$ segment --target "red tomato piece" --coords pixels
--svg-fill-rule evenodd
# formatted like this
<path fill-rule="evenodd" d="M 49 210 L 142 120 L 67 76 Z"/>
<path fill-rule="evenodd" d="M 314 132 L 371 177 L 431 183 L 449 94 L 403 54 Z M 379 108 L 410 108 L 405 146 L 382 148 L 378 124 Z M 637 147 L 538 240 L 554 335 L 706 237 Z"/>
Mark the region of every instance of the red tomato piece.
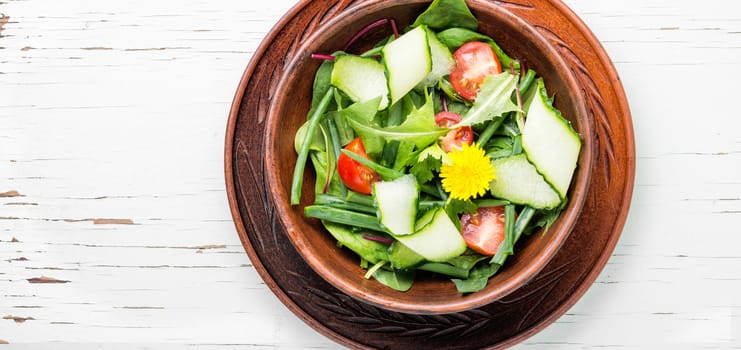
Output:
<path fill-rule="evenodd" d="M 468 42 L 456 50 L 454 54 L 456 65 L 450 72 L 450 80 L 456 92 L 463 97 L 471 101 L 475 100 L 481 85 L 484 80 L 488 75 L 502 73 L 501 64 L 490 45 L 482 42 Z"/>
<path fill-rule="evenodd" d="M 497 206 L 493 207 L 481 207 L 477 209 L 476 213 L 470 214 L 466 213 L 461 216 L 462 231 L 462 235 L 469 248 L 481 254 L 491 256 L 495 255 L 505 237 L 505 215 L 503 206 Z"/>
<path fill-rule="evenodd" d="M 435 115 L 435 121 L 437 126 L 442 127 L 451 127 L 461 121 L 462 117 L 458 114 L 453 112 L 447 111 L 441 111 Z"/>
<path fill-rule="evenodd" d="M 338 159 L 337 166 L 338 174 L 345 185 L 350 189 L 357 192 L 365 194 L 371 194 L 373 183 L 381 179 L 374 171 L 359 163 L 343 153 L 341 153 Z M 356 138 L 345 146 L 346 150 L 357 154 L 369 160 L 369 158 L 365 151 L 361 138 Z"/>
<path fill-rule="evenodd" d="M 455 129 L 449 131 L 441 140 L 441 144 L 443 149 L 446 153 L 451 151 L 454 149 L 461 149 L 463 143 L 470 145 L 472 144 L 474 135 L 473 129 L 469 126 L 462 126 Z"/>

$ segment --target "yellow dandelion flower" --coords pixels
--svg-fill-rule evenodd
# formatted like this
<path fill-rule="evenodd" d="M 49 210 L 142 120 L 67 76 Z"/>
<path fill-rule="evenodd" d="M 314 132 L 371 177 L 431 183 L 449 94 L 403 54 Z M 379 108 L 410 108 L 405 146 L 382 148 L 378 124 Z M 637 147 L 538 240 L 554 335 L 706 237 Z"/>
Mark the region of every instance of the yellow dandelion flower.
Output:
<path fill-rule="evenodd" d="M 491 160 L 477 144 L 468 145 L 464 143 L 462 149 L 455 149 L 448 153 L 450 162 L 442 165 L 440 173 L 443 187 L 450 195 L 454 199 L 466 200 L 470 198 L 484 194 L 490 187 L 490 182 L 495 179 L 495 170 L 491 164 Z"/>

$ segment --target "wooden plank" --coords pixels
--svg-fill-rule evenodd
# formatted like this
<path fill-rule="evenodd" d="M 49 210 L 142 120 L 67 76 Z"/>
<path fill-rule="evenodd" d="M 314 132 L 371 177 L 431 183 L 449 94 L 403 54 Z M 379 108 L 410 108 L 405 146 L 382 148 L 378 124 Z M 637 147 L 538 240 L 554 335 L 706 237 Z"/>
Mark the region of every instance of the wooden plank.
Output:
<path fill-rule="evenodd" d="M 256 273 L 234 232 L 224 190 L 222 149 L 227 114 L 241 73 L 265 34 L 296 0 L 235 2 L 127 0 L 112 2 L 26 0 L 0 2 L 0 265 L 0 343 L 32 344 L 33 348 L 165 348 L 197 343 L 199 348 L 340 348 L 299 320 L 275 298 Z M 638 169 L 632 211 L 614 256 L 588 293 L 558 321 L 518 348 L 728 348 L 741 346 L 741 278 L 738 228 L 741 216 L 741 120 L 735 106 L 741 73 L 741 2 L 650 0 L 607 1 L 566 0 L 600 39 L 616 65 L 631 104 L 636 133 Z"/>

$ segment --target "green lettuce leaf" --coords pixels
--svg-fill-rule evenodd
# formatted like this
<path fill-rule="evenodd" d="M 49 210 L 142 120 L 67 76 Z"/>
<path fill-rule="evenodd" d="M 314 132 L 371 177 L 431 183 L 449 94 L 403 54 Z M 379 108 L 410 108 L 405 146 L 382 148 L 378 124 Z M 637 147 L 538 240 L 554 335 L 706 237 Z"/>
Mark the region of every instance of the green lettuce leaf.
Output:
<path fill-rule="evenodd" d="M 504 72 L 496 75 L 491 75 L 486 78 L 482 84 L 477 96 L 470 110 L 465 114 L 460 122 L 454 127 L 463 126 L 470 126 L 482 123 L 490 120 L 502 115 L 507 112 L 518 110 L 518 106 L 511 101 L 512 94 L 515 90 L 515 85 L 518 78 L 514 75 Z"/>

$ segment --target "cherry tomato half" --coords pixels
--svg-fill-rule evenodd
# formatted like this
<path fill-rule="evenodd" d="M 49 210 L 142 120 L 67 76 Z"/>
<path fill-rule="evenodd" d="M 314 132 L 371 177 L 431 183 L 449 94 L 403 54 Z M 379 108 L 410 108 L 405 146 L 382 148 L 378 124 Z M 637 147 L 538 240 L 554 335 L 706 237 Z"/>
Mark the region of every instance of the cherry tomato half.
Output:
<path fill-rule="evenodd" d="M 457 49 L 454 54 L 456 65 L 450 72 L 450 80 L 456 92 L 463 97 L 471 101 L 475 100 L 481 85 L 487 75 L 502 73 L 501 64 L 490 45 L 482 42 L 468 42 Z"/>
<path fill-rule="evenodd" d="M 448 111 L 441 111 L 435 115 L 435 122 L 437 126 L 442 127 L 451 127 L 456 124 L 462 120 L 462 116 L 456 113 Z"/>
<path fill-rule="evenodd" d="M 470 126 L 462 126 L 455 129 L 449 131 L 441 140 L 441 145 L 443 149 L 446 153 L 451 151 L 454 149 L 461 149 L 463 143 L 471 145 L 473 141 L 474 133 Z"/>
<path fill-rule="evenodd" d="M 359 163 L 343 153 L 341 153 L 338 159 L 337 166 L 338 174 L 345 185 L 350 189 L 357 192 L 365 194 L 371 194 L 373 183 L 380 180 L 380 177 L 373 171 Z M 362 142 L 360 138 L 355 138 L 345 146 L 345 149 L 369 159 L 366 153 Z"/>
<path fill-rule="evenodd" d="M 504 241 L 505 235 L 505 215 L 503 206 L 496 206 L 494 207 L 480 207 L 474 214 L 463 214 L 461 217 L 462 235 L 469 248 L 481 254 L 490 256 L 495 255 L 500 245 Z"/>

